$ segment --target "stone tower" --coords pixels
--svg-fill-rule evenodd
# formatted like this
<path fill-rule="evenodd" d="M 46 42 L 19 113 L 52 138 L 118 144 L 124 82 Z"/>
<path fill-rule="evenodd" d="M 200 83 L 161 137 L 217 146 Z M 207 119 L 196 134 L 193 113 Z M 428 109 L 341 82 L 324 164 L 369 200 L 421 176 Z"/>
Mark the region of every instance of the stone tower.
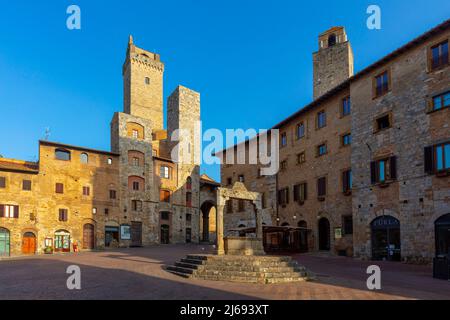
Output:
<path fill-rule="evenodd" d="M 160 60 L 160 55 L 141 49 L 134 45 L 132 36 L 130 36 L 126 57 L 122 70 L 123 77 L 124 99 L 124 113 L 150 120 L 152 121 L 152 128 L 155 130 L 163 129 L 163 81 L 164 65 Z"/>
<path fill-rule="evenodd" d="M 178 86 L 168 98 L 167 109 L 167 127 L 168 139 L 170 139 L 175 131 L 180 129 L 179 141 L 171 141 L 172 153 L 172 160 L 177 161 L 178 179 L 178 199 L 179 203 L 186 204 L 185 213 L 192 216 L 191 226 L 192 234 L 197 235 L 199 231 L 200 172 L 200 159 L 194 155 L 200 153 L 201 144 L 199 127 L 200 119 L 200 94 L 183 86 Z M 178 143 L 179 148 L 172 148 Z M 186 183 L 189 179 L 192 183 Z"/>
<path fill-rule="evenodd" d="M 353 75 L 354 71 L 353 60 L 353 52 L 345 31 L 344 27 L 333 27 L 319 36 L 319 50 L 313 54 L 314 81 L 313 85 L 314 91 L 314 99 L 316 99 L 330 90 L 343 82 Z"/>

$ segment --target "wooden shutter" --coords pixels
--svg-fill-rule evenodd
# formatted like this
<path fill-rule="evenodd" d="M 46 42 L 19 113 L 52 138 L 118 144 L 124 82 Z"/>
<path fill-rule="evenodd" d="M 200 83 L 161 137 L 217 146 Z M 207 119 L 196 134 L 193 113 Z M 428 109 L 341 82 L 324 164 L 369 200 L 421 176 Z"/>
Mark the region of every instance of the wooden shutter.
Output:
<path fill-rule="evenodd" d="M 293 192 L 293 197 L 294 201 L 299 201 L 300 199 L 300 194 L 299 189 L 300 191 L 300 185 L 294 185 Z"/>
<path fill-rule="evenodd" d="M 18 218 L 19 216 L 19 206 L 14 206 L 14 218 Z"/>
<path fill-rule="evenodd" d="M 307 183 L 305 183 L 303 184 L 304 188 L 303 193 L 304 191 L 303 197 L 304 195 L 304 200 L 307 200 Z"/>
<path fill-rule="evenodd" d="M 372 161 L 371 164 L 371 183 L 374 184 L 378 182 L 378 162 L 376 161 Z"/>
<path fill-rule="evenodd" d="M 286 202 L 287 205 L 289 202 L 289 188 L 288 186 L 285 190 Z"/>
<path fill-rule="evenodd" d="M 348 191 L 348 176 L 347 171 L 344 171 L 342 176 L 343 186 L 343 191 L 346 192 Z"/>
<path fill-rule="evenodd" d="M 432 174 L 434 171 L 434 148 L 433 146 L 429 146 L 424 148 L 424 165 L 425 173 Z"/>
<path fill-rule="evenodd" d="M 397 158 L 396 156 L 392 156 L 391 158 L 390 156 L 390 178 L 394 180 L 398 179 L 397 178 Z"/>
<path fill-rule="evenodd" d="M 4 213 L 5 209 L 4 211 L 5 206 L 4 205 L 0 205 L 0 217 L 4 217 Z"/>

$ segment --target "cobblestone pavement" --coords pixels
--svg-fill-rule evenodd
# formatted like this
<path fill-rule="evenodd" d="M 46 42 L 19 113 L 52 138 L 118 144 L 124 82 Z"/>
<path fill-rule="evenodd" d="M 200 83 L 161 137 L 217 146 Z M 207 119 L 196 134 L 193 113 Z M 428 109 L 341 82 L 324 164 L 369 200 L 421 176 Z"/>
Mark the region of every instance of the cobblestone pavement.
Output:
<path fill-rule="evenodd" d="M 325 257 L 314 255 L 296 255 L 294 258 L 318 275 L 317 281 L 285 284 L 260 285 L 184 279 L 164 271 L 163 265 L 172 263 L 189 253 L 207 253 L 210 247 L 191 245 L 171 245 L 96 252 L 88 252 L 64 255 L 48 255 L 9 259 L 0 261 L 0 300 L 9 299 L 200 299 L 336 299 L 450 299 L 450 282 L 432 279 L 430 266 L 415 266 L 384 262 L 379 264 L 382 271 L 382 290 L 377 292 L 368 291 L 365 286 L 367 276 L 365 270 L 370 263 L 341 257 Z M 82 290 L 69 291 L 66 286 L 66 268 L 70 265 L 78 265 L 81 269 Z"/>

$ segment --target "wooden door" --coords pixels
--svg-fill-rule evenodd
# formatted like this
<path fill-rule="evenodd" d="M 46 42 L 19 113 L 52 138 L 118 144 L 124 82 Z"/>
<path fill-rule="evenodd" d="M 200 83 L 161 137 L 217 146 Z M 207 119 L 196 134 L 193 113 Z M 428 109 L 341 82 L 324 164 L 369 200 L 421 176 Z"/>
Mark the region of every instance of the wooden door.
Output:
<path fill-rule="evenodd" d="M 142 223 L 140 222 L 132 222 L 131 225 L 131 246 L 135 247 L 139 247 L 142 246 Z"/>
<path fill-rule="evenodd" d="M 22 253 L 25 254 L 35 254 L 36 250 L 36 237 L 33 232 L 28 232 L 24 234 L 22 241 Z"/>
<path fill-rule="evenodd" d="M 95 247 L 95 241 L 94 232 L 95 228 L 94 225 L 90 224 L 85 224 L 83 227 L 83 249 L 94 249 Z"/>
<path fill-rule="evenodd" d="M 170 236 L 169 227 L 168 225 L 162 225 L 161 228 L 161 244 L 169 244 L 170 240 Z"/>

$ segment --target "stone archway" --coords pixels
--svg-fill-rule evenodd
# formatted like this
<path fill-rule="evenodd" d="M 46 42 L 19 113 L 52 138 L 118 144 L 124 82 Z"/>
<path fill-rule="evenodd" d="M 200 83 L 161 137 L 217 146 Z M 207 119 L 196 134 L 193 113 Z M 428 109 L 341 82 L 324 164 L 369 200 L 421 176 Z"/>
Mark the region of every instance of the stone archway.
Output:
<path fill-rule="evenodd" d="M 217 189 L 217 254 L 220 255 L 229 254 L 252 255 L 264 255 L 263 240 L 262 215 L 262 197 L 260 193 L 248 191 L 244 184 L 240 182 L 236 182 L 232 188 L 225 188 L 221 187 Z M 236 199 L 249 201 L 254 205 L 256 232 L 256 238 L 238 237 L 239 238 L 229 237 L 227 238 L 225 244 L 224 233 L 224 210 L 226 203 L 231 199 Z"/>
<path fill-rule="evenodd" d="M 206 201 L 200 206 L 201 216 L 200 222 L 201 238 L 202 242 L 214 243 L 216 240 L 215 234 L 216 230 L 216 208 L 215 204 L 211 201 Z"/>

